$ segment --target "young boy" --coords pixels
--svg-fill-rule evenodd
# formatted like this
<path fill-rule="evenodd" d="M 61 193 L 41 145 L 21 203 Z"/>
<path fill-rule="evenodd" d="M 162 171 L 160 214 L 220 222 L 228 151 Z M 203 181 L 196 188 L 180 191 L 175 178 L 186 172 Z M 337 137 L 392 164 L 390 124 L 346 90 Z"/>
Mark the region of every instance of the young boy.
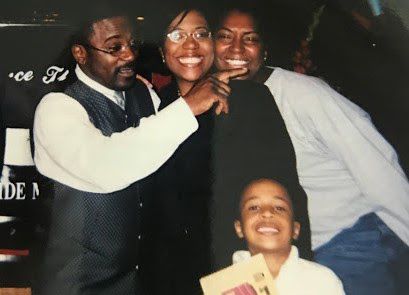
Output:
<path fill-rule="evenodd" d="M 300 223 L 294 220 L 294 216 L 291 199 L 286 190 L 280 183 L 269 179 L 260 179 L 251 182 L 243 191 L 240 203 L 240 220 L 236 220 L 234 224 L 236 232 L 239 238 L 244 238 L 246 242 L 251 256 L 262 252 L 275 282 L 279 295 L 289 295 L 293 294 L 306 295 L 310 294 L 319 295 L 338 295 L 345 294 L 340 279 L 329 269 L 316 263 L 299 258 L 297 248 L 292 245 L 292 240 L 296 240 L 300 231 Z"/>

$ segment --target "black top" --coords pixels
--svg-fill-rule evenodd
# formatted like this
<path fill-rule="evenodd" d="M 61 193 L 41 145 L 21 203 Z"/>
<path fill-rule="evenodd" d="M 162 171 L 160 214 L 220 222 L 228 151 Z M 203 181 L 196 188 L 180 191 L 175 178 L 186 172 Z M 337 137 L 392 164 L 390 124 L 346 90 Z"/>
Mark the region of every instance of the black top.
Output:
<path fill-rule="evenodd" d="M 199 124 L 199 129 L 184 142 L 179 147 L 169 160 L 159 169 L 155 176 L 155 197 L 144 205 L 144 218 L 143 229 L 145 238 L 143 242 L 143 257 L 148 259 L 141 266 L 142 281 L 145 285 L 147 294 L 202 294 L 199 283 L 199 278 L 209 273 L 211 265 L 210 248 L 210 223 L 208 214 L 211 197 L 211 170 L 210 151 L 212 118 L 211 111 L 197 117 Z M 161 100 L 160 109 L 163 109 L 178 98 L 177 85 L 174 81 L 159 93 Z"/>
<path fill-rule="evenodd" d="M 253 180 L 261 178 L 272 178 L 283 184 L 287 189 L 292 198 L 296 219 L 303 225 L 297 245 L 303 258 L 311 258 L 310 234 L 307 207 L 307 197 L 299 182 L 296 167 L 296 161 L 294 149 L 283 120 L 274 99 L 266 86 L 252 81 L 231 81 L 232 93 L 229 99 L 229 114 L 221 116 L 215 118 L 212 144 L 213 174 L 214 180 L 212 188 L 213 197 L 212 210 L 212 234 L 215 263 L 217 267 L 224 267 L 231 264 L 231 256 L 235 250 L 247 248 L 236 237 L 233 226 L 233 220 L 238 217 L 238 210 L 241 192 L 246 185 Z"/>

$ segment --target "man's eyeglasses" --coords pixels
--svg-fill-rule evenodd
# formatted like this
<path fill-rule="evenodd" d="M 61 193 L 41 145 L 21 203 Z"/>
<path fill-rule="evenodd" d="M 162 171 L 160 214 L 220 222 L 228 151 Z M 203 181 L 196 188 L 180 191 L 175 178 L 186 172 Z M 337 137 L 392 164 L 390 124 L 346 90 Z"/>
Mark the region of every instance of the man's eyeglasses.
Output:
<path fill-rule="evenodd" d="M 170 32 L 166 35 L 169 40 L 175 43 L 180 43 L 186 41 L 189 36 L 191 36 L 197 41 L 203 41 L 207 40 L 211 38 L 211 32 L 206 29 L 199 29 L 191 33 L 186 33 L 188 32 L 179 29 L 175 29 Z"/>
<path fill-rule="evenodd" d="M 93 45 L 89 44 L 84 44 L 84 46 L 91 49 L 109 54 L 113 56 L 118 57 L 122 55 L 127 49 L 128 48 L 134 53 L 136 53 L 139 49 L 139 45 L 136 41 L 132 41 L 128 44 L 125 44 L 121 43 L 115 44 L 105 49 L 94 47 Z"/>

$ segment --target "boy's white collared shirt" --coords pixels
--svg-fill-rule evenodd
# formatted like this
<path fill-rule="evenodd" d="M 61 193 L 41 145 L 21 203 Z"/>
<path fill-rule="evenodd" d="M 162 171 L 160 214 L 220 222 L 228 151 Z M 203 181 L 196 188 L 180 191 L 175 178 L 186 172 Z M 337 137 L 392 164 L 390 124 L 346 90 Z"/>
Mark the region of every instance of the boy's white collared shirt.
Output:
<path fill-rule="evenodd" d="M 282 266 L 278 275 L 274 281 L 279 295 L 344 295 L 343 285 L 340 280 L 333 271 L 326 267 L 317 263 L 309 261 L 299 258 L 298 249 L 294 246 L 292 246 L 290 254 L 288 258 Z M 233 263 L 237 263 L 245 260 L 251 257 L 250 252 L 246 251 L 236 251 L 233 255 Z"/>

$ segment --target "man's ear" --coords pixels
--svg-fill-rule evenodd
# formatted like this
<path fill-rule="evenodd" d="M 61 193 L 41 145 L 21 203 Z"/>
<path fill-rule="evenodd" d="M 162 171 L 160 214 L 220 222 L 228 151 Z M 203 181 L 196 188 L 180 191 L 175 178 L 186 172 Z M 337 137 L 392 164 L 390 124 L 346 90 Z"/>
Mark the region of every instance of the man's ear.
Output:
<path fill-rule="evenodd" d="M 71 47 L 71 51 L 74 58 L 79 65 L 83 65 L 86 64 L 87 60 L 88 53 L 83 45 L 76 44 Z"/>
<path fill-rule="evenodd" d="M 235 230 L 238 237 L 240 238 L 244 238 L 244 236 L 242 230 L 241 222 L 238 220 L 237 219 L 234 223 Z"/>
<path fill-rule="evenodd" d="M 296 221 L 294 221 L 293 224 L 293 237 L 292 235 L 293 240 L 297 240 L 299 236 L 301 227 L 300 223 Z"/>

